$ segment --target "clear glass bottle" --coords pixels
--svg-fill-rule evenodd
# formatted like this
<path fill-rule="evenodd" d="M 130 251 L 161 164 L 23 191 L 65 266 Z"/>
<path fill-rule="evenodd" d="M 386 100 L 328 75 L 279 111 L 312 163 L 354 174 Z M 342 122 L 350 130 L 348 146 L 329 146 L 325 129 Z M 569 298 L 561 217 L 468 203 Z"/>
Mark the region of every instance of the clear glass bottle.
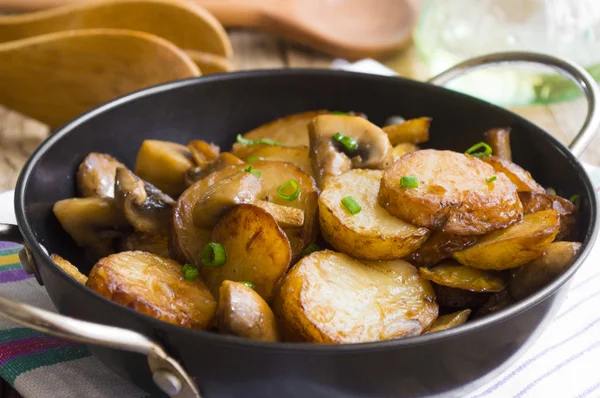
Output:
<path fill-rule="evenodd" d="M 596 79 L 600 81 L 600 0 L 423 0 L 420 20 L 415 33 L 415 46 L 420 57 L 426 65 L 428 75 L 432 76 L 461 61 L 474 56 L 501 51 L 536 51 L 566 58 L 585 67 Z M 515 67 L 505 67 L 482 70 L 453 82 L 450 88 L 502 105 L 546 104 L 570 99 L 580 94 L 574 84 L 549 70 L 538 66 L 526 65 Z"/>

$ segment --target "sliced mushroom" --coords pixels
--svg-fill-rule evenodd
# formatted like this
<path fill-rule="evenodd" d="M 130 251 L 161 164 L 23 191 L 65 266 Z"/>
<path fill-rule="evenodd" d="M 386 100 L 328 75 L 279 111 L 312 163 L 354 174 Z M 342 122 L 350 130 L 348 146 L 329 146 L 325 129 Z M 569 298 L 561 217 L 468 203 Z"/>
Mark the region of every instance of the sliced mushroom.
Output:
<path fill-rule="evenodd" d="M 169 236 L 168 231 L 152 232 L 142 232 L 136 231 L 121 240 L 119 248 L 119 251 L 141 251 L 156 254 L 163 257 L 168 258 L 170 257 L 169 248 Z"/>
<path fill-rule="evenodd" d="M 187 186 L 191 186 L 194 183 L 204 178 L 214 172 L 219 171 L 229 166 L 242 164 L 245 162 L 231 153 L 226 152 L 221 154 L 210 163 L 203 166 L 196 166 L 186 171 L 185 176 L 185 182 Z"/>
<path fill-rule="evenodd" d="M 388 136 L 382 129 L 363 118 L 354 116 L 328 115 L 320 115 L 313 119 L 308 126 L 310 142 L 310 152 L 313 170 L 318 184 L 321 189 L 328 179 L 341 174 L 353 168 L 382 169 L 388 167 L 393 160 L 392 149 Z M 332 138 L 338 133 L 339 133 L 357 142 L 356 150 L 348 150 Z"/>
<path fill-rule="evenodd" d="M 201 140 L 193 140 L 188 143 L 187 147 L 189 150 L 195 163 L 200 167 L 205 167 L 213 161 L 218 157 L 220 152 L 220 148 L 214 144 Z"/>
<path fill-rule="evenodd" d="M 505 160 L 512 161 L 512 155 L 510 143 L 510 136 L 511 128 L 495 128 L 490 130 L 489 130 L 484 134 L 485 140 L 490 146 L 494 155 L 500 158 Z"/>
<path fill-rule="evenodd" d="M 241 204 L 252 204 L 257 200 L 258 196 L 262 189 L 262 183 L 259 177 L 249 172 L 240 171 L 219 181 L 206 190 L 194 205 L 193 214 L 194 224 L 199 227 L 209 228 L 214 227 L 225 212 L 236 205 Z"/>
<path fill-rule="evenodd" d="M 114 197 L 115 170 L 119 167 L 125 168 L 126 166 L 114 158 L 106 154 L 92 152 L 83 160 L 78 169 L 77 174 L 77 186 L 79 194 L 84 197 Z"/>
<path fill-rule="evenodd" d="M 278 225 L 282 228 L 298 228 L 303 226 L 305 221 L 304 212 L 302 209 L 279 205 L 277 204 L 261 200 L 260 200 L 255 203 L 255 205 L 265 210 L 273 216 Z"/>
<path fill-rule="evenodd" d="M 130 227 L 122 212 L 117 207 L 112 199 L 106 198 L 72 198 L 56 202 L 53 209 L 55 215 L 64 229 L 80 247 L 89 247 L 97 256 L 102 257 L 115 252 L 117 240 L 123 236 L 124 232 Z"/>
<path fill-rule="evenodd" d="M 144 232 L 157 231 L 163 231 L 169 229 L 170 219 L 175 201 L 170 197 L 159 190 L 151 184 L 143 181 L 129 170 L 122 168 L 118 168 L 116 173 L 115 190 L 115 203 L 123 212 L 128 222 L 138 231 Z"/>
<path fill-rule="evenodd" d="M 191 168 L 195 165 L 190 152 L 185 146 L 172 142 L 153 140 L 145 140 L 141 146 L 137 156 L 134 172 L 142 179 L 152 184 L 159 189 L 172 197 L 178 197 L 186 188 L 184 176 L 187 170 Z"/>

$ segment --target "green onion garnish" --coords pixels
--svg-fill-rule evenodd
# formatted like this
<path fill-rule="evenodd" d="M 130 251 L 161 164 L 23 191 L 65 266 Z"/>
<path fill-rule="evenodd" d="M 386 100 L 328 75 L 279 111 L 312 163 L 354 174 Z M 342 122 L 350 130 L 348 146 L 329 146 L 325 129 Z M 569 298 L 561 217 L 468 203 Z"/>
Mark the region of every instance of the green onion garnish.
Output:
<path fill-rule="evenodd" d="M 341 201 L 342 205 L 347 209 L 350 214 L 355 215 L 359 213 L 362 209 L 361 207 L 352 196 L 344 197 Z"/>
<path fill-rule="evenodd" d="M 252 289 L 256 288 L 255 287 L 255 284 L 251 282 L 247 281 L 242 281 L 238 282 L 240 283 L 247 286 L 248 287 Z"/>
<path fill-rule="evenodd" d="M 470 155 L 477 158 L 486 157 L 492 155 L 492 149 L 487 143 L 483 142 L 478 142 L 480 143 L 475 144 L 465 151 L 465 154 Z M 482 149 L 484 150 L 481 152 L 477 152 Z"/>
<path fill-rule="evenodd" d="M 322 250 L 321 249 L 317 244 L 313 243 L 312 243 L 302 251 L 302 257 L 307 256 L 314 252 Z"/>
<path fill-rule="evenodd" d="M 331 115 L 335 115 L 348 116 L 349 114 L 350 113 L 339 111 L 330 111 Z"/>
<path fill-rule="evenodd" d="M 252 156 L 247 159 L 247 161 L 248 163 L 257 161 L 262 160 L 258 157 Z"/>
<path fill-rule="evenodd" d="M 495 181 L 498 178 L 495 176 L 491 176 L 493 177 L 486 178 L 486 182 L 490 183 Z"/>
<path fill-rule="evenodd" d="M 581 201 L 581 197 L 579 194 L 575 194 L 569 198 L 569 201 L 573 203 L 576 209 L 579 210 Z"/>
<path fill-rule="evenodd" d="M 280 186 L 277 191 L 280 196 L 285 200 L 292 201 L 298 198 L 300 194 L 300 188 L 298 184 L 295 180 L 291 179 Z"/>
<path fill-rule="evenodd" d="M 183 267 L 183 271 L 184 279 L 190 281 L 194 279 L 198 274 L 198 270 L 193 266 L 189 264 L 185 264 Z"/>
<path fill-rule="evenodd" d="M 209 242 L 202 251 L 201 256 L 201 261 L 204 266 L 209 267 L 219 267 L 225 264 L 227 260 L 227 257 L 225 249 L 222 244 L 213 242 Z"/>
<path fill-rule="evenodd" d="M 258 178 L 259 178 L 261 174 L 260 171 L 259 171 L 255 169 L 251 166 L 249 166 L 245 168 L 244 171 L 247 172 L 251 173 Z"/>
<path fill-rule="evenodd" d="M 419 183 L 417 177 L 411 176 L 403 176 L 400 181 L 400 184 L 402 188 L 418 188 Z"/>
<path fill-rule="evenodd" d="M 260 145 L 260 144 L 276 146 L 281 146 L 281 144 L 273 140 L 265 138 L 261 138 L 257 140 L 251 140 L 243 138 L 241 134 L 238 134 L 236 139 L 238 143 L 240 143 L 246 145 Z"/>
<path fill-rule="evenodd" d="M 356 141 L 350 137 L 344 135 L 339 132 L 337 132 L 332 138 L 333 138 L 333 140 L 339 143 L 345 147 L 348 150 L 352 151 L 357 149 L 358 145 Z"/>

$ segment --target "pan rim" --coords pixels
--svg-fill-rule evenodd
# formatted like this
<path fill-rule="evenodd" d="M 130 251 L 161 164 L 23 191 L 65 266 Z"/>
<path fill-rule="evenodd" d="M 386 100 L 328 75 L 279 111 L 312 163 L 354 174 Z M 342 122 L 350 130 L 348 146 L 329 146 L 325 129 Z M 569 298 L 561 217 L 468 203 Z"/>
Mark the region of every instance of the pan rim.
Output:
<path fill-rule="evenodd" d="M 24 238 L 25 243 L 37 258 L 42 258 L 51 272 L 58 274 L 77 288 L 117 310 L 128 311 L 130 315 L 140 317 L 145 322 L 170 331 L 175 329 L 180 333 L 186 333 L 216 345 L 229 345 L 244 349 L 257 349 L 275 352 L 321 354 L 348 354 L 369 351 L 391 350 L 436 343 L 479 331 L 493 326 L 532 308 L 549 298 L 565 285 L 579 269 L 587 258 L 599 233 L 597 206 L 597 197 L 591 181 L 580 162 L 565 146 L 549 133 L 520 116 L 510 111 L 470 96 L 426 83 L 395 76 L 384 76 L 339 70 L 307 69 L 270 69 L 223 73 L 175 81 L 143 89 L 118 98 L 92 109 L 62 126 L 40 144 L 25 164 L 19 176 L 15 190 L 15 210 L 18 226 Z M 156 95 L 181 88 L 221 81 L 270 78 L 274 76 L 295 77 L 342 77 L 368 80 L 376 84 L 397 84 L 399 80 L 404 84 L 441 92 L 445 95 L 454 96 L 457 101 L 470 102 L 475 106 L 492 108 L 499 112 L 518 119 L 531 131 L 535 131 L 549 141 L 569 159 L 576 172 L 581 175 L 585 188 L 581 195 L 590 201 L 591 228 L 585 237 L 581 252 L 571 267 L 548 285 L 534 294 L 503 310 L 460 326 L 436 333 L 384 341 L 347 344 L 324 344 L 264 342 L 187 328 L 158 320 L 111 301 L 74 280 L 52 262 L 48 254 L 34 237 L 34 230 L 27 220 L 24 197 L 32 174 L 39 159 L 50 149 L 79 126 L 104 112 L 144 97 Z"/>

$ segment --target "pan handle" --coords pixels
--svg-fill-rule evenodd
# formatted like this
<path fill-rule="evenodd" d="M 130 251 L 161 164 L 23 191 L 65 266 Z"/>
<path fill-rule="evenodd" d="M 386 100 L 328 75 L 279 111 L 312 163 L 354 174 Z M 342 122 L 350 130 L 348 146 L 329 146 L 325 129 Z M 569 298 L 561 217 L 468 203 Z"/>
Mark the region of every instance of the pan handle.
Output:
<path fill-rule="evenodd" d="M 12 301 L 0 296 L 0 315 L 17 323 L 54 336 L 86 344 L 93 344 L 147 355 L 149 365 L 153 375 L 153 380 L 160 389 L 171 397 L 178 398 L 201 398 L 201 395 L 194 382 L 184 369 L 157 344 L 143 335 L 130 330 L 83 321 L 54 313 L 25 304 Z"/>
<path fill-rule="evenodd" d="M 582 154 L 596 134 L 600 126 L 600 111 L 597 107 L 597 102 L 600 98 L 600 89 L 591 75 L 584 69 L 578 65 L 567 60 L 543 54 L 527 52 L 503 52 L 485 55 L 470 59 L 456 65 L 432 78 L 428 82 L 435 85 L 445 85 L 452 80 L 465 74 L 481 68 L 523 62 L 540 64 L 551 67 L 564 76 L 572 80 L 585 95 L 588 108 L 585 120 L 581 129 L 575 138 L 568 147 L 574 155 L 578 157 Z"/>

